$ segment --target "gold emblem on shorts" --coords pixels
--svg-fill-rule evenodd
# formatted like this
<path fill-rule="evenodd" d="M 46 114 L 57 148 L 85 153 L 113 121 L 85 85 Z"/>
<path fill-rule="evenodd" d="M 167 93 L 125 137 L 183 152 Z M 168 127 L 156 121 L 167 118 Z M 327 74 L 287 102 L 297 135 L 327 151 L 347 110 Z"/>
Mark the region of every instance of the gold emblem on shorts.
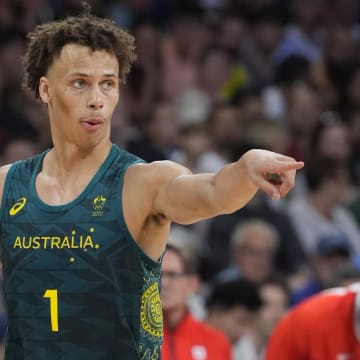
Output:
<path fill-rule="evenodd" d="M 11 208 L 9 211 L 10 216 L 13 216 L 20 212 L 25 206 L 27 201 L 28 200 L 24 197 L 23 197 L 16 201 L 16 202 Z"/>
<path fill-rule="evenodd" d="M 155 337 L 163 337 L 163 321 L 162 310 L 159 292 L 158 284 L 155 283 L 146 289 L 142 296 L 140 318 L 141 316 L 141 325 L 144 330 L 148 333 Z"/>

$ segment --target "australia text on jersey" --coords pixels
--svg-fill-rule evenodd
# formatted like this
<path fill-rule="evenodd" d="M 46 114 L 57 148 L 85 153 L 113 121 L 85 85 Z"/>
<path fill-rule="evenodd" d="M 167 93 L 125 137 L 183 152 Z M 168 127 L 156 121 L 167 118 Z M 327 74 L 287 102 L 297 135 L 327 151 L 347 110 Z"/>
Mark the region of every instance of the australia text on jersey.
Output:
<path fill-rule="evenodd" d="M 88 248 L 99 249 L 100 245 L 94 242 L 93 238 L 91 234 L 77 234 L 75 230 L 73 230 L 70 235 L 38 236 L 28 236 L 18 235 L 13 242 L 13 248 L 24 249 L 26 250 L 31 249 L 35 250 L 42 249 L 84 249 Z M 90 227 L 89 232 L 94 233 L 95 229 Z"/>

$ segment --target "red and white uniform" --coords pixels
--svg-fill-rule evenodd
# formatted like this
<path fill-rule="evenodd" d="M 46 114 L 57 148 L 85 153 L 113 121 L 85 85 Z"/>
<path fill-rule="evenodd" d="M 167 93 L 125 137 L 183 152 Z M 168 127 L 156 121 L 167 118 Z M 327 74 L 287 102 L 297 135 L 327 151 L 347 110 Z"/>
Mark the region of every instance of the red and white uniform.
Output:
<path fill-rule="evenodd" d="M 360 360 L 360 284 L 355 285 L 347 288 L 337 288 L 326 291 L 314 296 L 292 309 L 280 322 L 277 326 L 269 341 L 266 353 L 265 360 Z"/>
<path fill-rule="evenodd" d="M 163 342 L 161 358 L 163 360 L 231 360 L 231 346 L 225 335 L 221 332 L 196 319 L 188 313 L 179 325 L 175 329 L 171 331 L 164 325 L 164 342 Z"/>

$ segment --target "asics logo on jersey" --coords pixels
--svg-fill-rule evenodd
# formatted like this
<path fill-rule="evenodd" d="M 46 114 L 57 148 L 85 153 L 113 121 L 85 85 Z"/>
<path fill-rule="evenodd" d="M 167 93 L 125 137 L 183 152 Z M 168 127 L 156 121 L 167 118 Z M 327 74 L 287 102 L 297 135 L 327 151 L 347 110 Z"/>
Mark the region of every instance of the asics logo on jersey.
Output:
<path fill-rule="evenodd" d="M 16 201 L 16 202 L 11 208 L 9 211 L 10 216 L 13 216 L 20 212 L 25 206 L 27 201 L 28 200 L 24 197 L 23 197 Z"/>

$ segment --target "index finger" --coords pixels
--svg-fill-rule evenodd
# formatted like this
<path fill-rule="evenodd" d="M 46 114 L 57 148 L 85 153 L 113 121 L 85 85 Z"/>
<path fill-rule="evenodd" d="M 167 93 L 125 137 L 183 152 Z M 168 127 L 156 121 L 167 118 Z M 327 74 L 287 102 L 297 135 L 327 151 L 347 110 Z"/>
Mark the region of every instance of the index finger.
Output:
<path fill-rule="evenodd" d="M 269 164 L 269 168 L 271 171 L 272 172 L 281 172 L 294 170 L 298 170 L 304 167 L 304 162 L 302 161 L 280 161 L 278 162 Z"/>

